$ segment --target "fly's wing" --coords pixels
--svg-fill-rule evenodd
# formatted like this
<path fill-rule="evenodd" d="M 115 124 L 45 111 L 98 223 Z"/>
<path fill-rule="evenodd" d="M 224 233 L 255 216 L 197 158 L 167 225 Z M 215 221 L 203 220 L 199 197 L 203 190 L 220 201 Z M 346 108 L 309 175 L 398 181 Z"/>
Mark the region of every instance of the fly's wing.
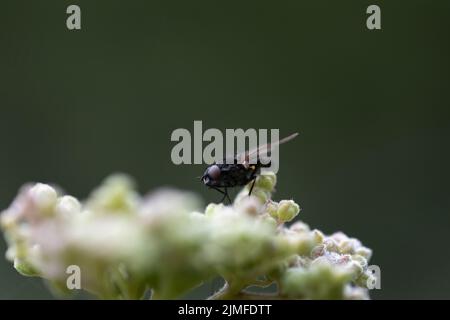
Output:
<path fill-rule="evenodd" d="M 259 158 L 262 156 L 267 156 L 268 153 L 276 146 L 280 145 L 289 141 L 293 139 L 297 136 L 298 136 L 298 133 L 294 133 L 284 138 L 273 143 L 268 143 L 253 149 L 247 152 L 244 152 L 238 155 L 237 156 L 237 160 L 245 165 L 247 165 L 251 163 L 257 163 Z"/>

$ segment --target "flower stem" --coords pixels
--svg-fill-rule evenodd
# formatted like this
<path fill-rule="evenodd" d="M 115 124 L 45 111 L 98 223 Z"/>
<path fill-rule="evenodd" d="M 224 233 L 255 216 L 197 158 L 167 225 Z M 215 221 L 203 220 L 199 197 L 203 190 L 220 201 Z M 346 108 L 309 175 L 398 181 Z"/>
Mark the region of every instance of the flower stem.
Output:
<path fill-rule="evenodd" d="M 250 292 L 240 289 L 236 291 L 231 289 L 232 287 L 228 283 L 224 283 L 226 284 L 217 292 L 208 298 L 208 300 L 272 300 L 283 299 L 276 293 L 258 293 Z"/>

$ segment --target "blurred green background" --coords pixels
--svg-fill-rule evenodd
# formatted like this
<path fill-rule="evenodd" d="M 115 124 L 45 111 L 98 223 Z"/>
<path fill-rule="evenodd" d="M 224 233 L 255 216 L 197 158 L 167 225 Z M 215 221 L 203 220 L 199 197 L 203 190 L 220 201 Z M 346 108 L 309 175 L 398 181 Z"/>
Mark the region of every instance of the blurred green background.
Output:
<path fill-rule="evenodd" d="M 217 201 L 220 195 L 203 187 L 195 177 L 203 172 L 204 166 L 190 165 L 174 166 L 170 160 L 170 134 L 176 128 L 193 129 L 193 120 L 203 120 L 204 128 L 279 128 L 282 136 L 298 130 L 302 136 L 282 147 L 277 198 L 294 198 L 303 208 L 300 219 L 328 233 L 339 230 L 358 238 L 375 251 L 371 263 L 381 266 L 381 290 L 371 292 L 372 298 L 450 298 L 449 210 L 450 72 L 450 2 L 445 0 L 425 1 L 194 1 L 124 1 L 52 0 L 38 1 L 4 0 L 0 7 L 0 209 L 6 209 L 22 184 L 28 181 L 55 182 L 71 194 L 83 198 L 110 173 L 120 171 L 136 177 L 141 193 L 165 184 L 196 191 L 207 201 Z M 8 261 L 0 257 L 0 299 L 51 298 L 42 280 L 19 276 Z M 82 31 L 69 31 L 66 27 L 66 6 L 77 3 L 82 9 Z M 369 31 L 366 27 L 366 7 L 371 4 L 380 4 L 382 12 L 382 31 Z M 2 238 L 0 252 L 6 251 Z"/>

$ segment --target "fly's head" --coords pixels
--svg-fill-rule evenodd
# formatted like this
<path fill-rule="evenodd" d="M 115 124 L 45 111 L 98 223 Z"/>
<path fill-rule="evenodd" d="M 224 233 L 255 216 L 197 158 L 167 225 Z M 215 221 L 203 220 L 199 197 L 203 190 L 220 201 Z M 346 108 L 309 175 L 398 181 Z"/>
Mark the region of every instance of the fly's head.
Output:
<path fill-rule="evenodd" d="M 201 179 L 204 184 L 208 186 L 212 186 L 217 185 L 220 179 L 221 174 L 221 170 L 217 164 L 211 164 L 205 171 Z"/>

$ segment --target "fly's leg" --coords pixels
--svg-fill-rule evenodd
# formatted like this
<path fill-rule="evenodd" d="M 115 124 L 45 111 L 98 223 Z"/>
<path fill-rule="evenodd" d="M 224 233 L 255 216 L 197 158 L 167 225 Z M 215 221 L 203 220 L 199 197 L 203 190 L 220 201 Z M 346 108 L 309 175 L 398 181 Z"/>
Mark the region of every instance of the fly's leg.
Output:
<path fill-rule="evenodd" d="M 253 180 L 248 196 L 250 196 L 254 187 L 256 180 L 257 176 L 256 175 L 259 169 L 259 167 L 257 166 L 254 167 L 253 176 Z"/>
<path fill-rule="evenodd" d="M 224 189 L 225 189 L 224 191 L 217 187 L 215 187 L 211 186 L 211 188 L 219 192 L 224 195 L 223 196 L 222 199 L 221 198 L 220 202 L 223 202 L 226 197 L 231 205 L 231 198 L 230 200 L 227 190 L 226 186 Z"/>
<path fill-rule="evenodd" d="M 224 198 L 223 197 L 221 201 L 220 201 L 221 203 L 225 197 L 226 193 L 224 191 L 217 187 L 212 186 L 209 188 L 211 188 L 219 192 L 224 195 Z"/>
<path fill-rule="evenodd" d="M 250 196 L 254 187 L 256 180 L 256 178 L 254 178 L 249 192 L 248 196 Z"/>
<path fill-rule="evenodd" d="M 222 200 L 223 202 L 225 198 L 227 198 L 229 202 L 230 205 L 232 202 L 228 194 L 227 187 L 225 187 L 224 198 Z"/>

